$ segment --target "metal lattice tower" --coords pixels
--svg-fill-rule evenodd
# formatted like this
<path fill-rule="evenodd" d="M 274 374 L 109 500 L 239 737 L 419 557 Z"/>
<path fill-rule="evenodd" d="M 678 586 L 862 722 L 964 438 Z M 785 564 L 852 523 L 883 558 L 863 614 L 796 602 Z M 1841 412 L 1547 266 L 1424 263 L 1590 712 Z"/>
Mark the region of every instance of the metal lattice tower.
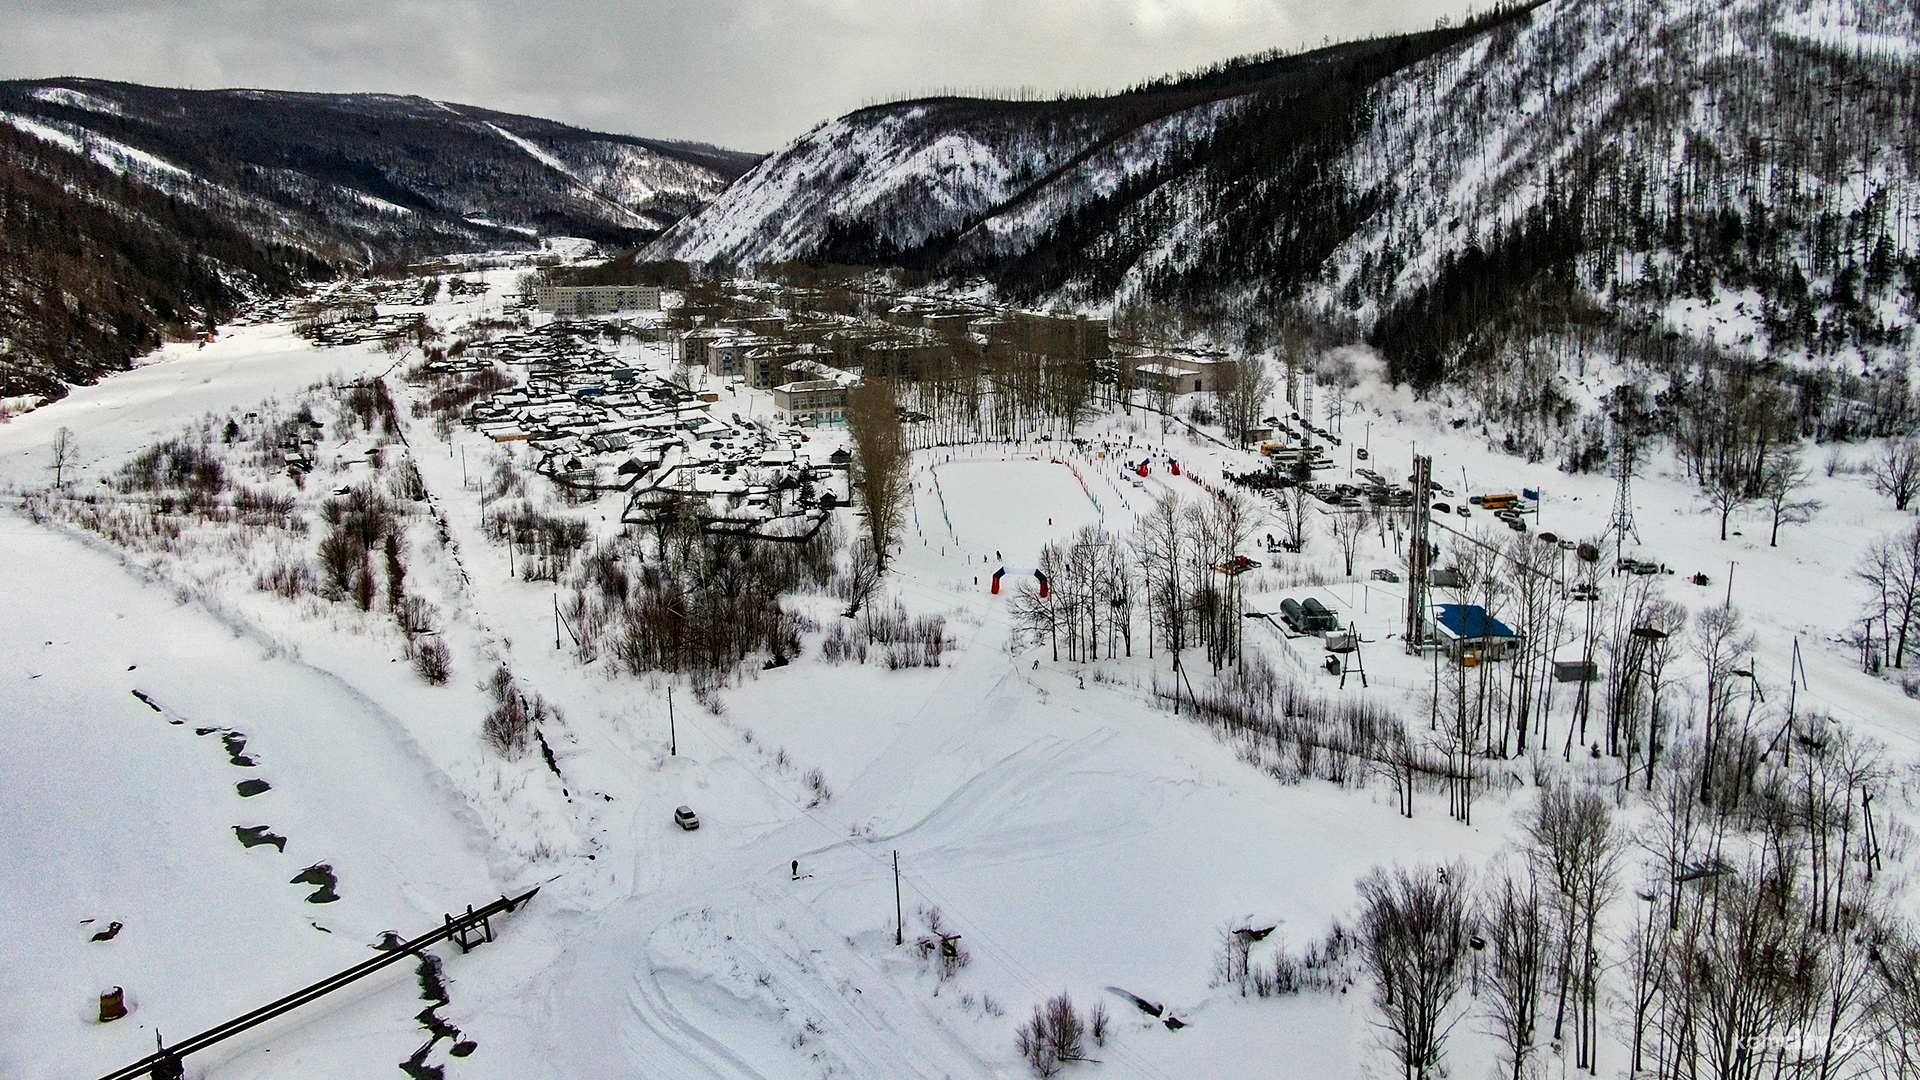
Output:
<path fill-rule="evenodd" d="M 1617 486 L 1615 503 L 1609 523 L 1609 531 L 1615 536 L 1617 556 L 1628 535 L 1637 543 L 1641 542 L 1634 522 L 1631 482 L 1637 463 L 1637 449 L 1624 425 L 1616 425 L 1616 476 Z"/>

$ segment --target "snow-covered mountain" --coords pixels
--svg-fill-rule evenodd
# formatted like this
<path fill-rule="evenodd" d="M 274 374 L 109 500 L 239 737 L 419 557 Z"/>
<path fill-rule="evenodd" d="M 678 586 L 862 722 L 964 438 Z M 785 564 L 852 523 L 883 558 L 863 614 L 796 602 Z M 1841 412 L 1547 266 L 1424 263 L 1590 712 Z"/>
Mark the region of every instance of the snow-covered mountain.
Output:
<path fill-rule="evenodd" d="M 1309 323 L 1336 337 L 1367 337 L 1385 353 L 1398 379 L 1422 385 L 1511 370 L 1518 356 L 1563 348 L 1570 337 L 1614 359 L 1683 347 L 1734 360 L 1783 361 L 1858 374 L 1899 357 L 1912 341 L 1920 283 L 1916 177 L 1920 26 L 1912 7 L 1853 0 L 1551 0 L 1491 14 L 1464 26 L 1287 57 L 1253 58 L 1111 98 L 1052 102 L 920 101 L 863 110 L 811 131 L 652 245 L 656 255 L 739 265 L 797 259 L 895 264 L 955 279 L 983 277 L 1012 299 L 1111 310 L 1126 323 L 1231 335 L 1255 350 L 1275 343 L 1279 326 Z M 1573 388 L 1503 403 L 1544 418 L 1567 410 Z"/>
<path fill-rule="evenodd" d="M 568 235 L 631 245 L 708 202 L 756 159 L 704 146 L 588 132 L 554 122 L 415 97 L 361 94 L 337 95 L 245 90 L 191 91 L 76 79 L 0 84 L 0 121 L 243 225 L 260 237 L 284 240 L 317 252 L 383 259 L 525 242 L 537 236 Z"/>
<path fill-rule="evenodd" d="M 295 280 L 343 265 L 362 266 L 451 252 L 526 247 L 548 236 L 583 237 L 622 247 L 644 241 L 713 198 L 756 159 L 711 147 L 592 133 L 556 123 L 412 97 L 301 94 L 245 90 L 185 91 L 79 79 L 0 83 L 0 396 L 58 396 L 64 385 L 117 369 L 169 336 L 223 317 L 248 297 L 285 291 Z"/>

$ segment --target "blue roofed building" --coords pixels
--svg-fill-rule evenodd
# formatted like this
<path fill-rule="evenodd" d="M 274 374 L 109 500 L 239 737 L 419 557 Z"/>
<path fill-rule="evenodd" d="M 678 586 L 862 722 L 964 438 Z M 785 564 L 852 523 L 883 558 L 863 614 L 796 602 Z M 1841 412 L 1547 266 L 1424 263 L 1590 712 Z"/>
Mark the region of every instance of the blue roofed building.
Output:
<path fill-rule="evenodd" d="M 1457 660 L 1470 656 L 1489 662 L 1502 660 L 1521 643 L 1521 635 L 1488 614 L 1483 606 L 1463 604 L 1440 604 L 1432 606 L 1430 617 L 1431 639 L 1440 645 L 1449 656 Z"/>

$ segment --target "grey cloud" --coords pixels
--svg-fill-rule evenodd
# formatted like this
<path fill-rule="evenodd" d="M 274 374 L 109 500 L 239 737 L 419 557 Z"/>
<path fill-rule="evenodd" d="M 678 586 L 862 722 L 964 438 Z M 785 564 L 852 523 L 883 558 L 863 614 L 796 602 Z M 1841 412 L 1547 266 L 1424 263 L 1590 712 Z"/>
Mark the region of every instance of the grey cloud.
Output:
<path fill-rule="evenodd" d="M 0 0 L 0 18 L 11 30 L 0 60 L 0 77 L 25 78 L 78 75 L 167 85 L 409 93 L 552 118 L 597 129 L 766 150 L 865 102 L 941 87 L 1033 87 L 1041 91 L 1117 89 L 1156 76 L 1259 50 L 1421 28 L 1468 8 L 1463 0 L 948 0 L 735 0 L 539 3 L 522 0 L 403 0 L 376 4 L 349 0 Z"/>

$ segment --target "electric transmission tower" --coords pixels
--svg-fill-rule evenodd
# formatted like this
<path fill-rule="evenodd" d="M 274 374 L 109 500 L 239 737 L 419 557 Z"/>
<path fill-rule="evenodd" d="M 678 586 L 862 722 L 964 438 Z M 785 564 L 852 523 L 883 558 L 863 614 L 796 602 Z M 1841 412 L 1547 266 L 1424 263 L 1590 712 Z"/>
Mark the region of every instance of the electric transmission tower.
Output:
<path fill-rule="evenodd" d="M 1608 528 L 1616 540 L 1616 563 L 1628 535 L 1637 543 L 1641 542 L 1634 522 L 1631 483 L 1637 464 L 1637 447 L 1627 424 L 1615 419 L 1616 497 Z"/>

